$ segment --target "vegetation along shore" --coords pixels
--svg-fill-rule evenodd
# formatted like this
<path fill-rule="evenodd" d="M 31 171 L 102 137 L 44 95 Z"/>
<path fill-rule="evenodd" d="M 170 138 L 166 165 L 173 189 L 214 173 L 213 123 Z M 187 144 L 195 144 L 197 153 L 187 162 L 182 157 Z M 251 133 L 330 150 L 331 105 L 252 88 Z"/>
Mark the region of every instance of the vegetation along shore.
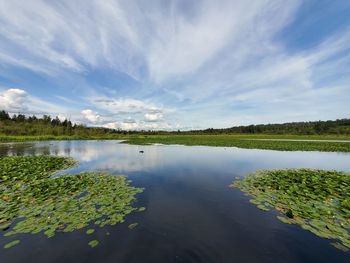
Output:
<path fill-rule="evenodd" d="M 14 142 L 48 140 L 122 140 L 126 143 L 144 145 L 156 143 L 167 144 L 196 145 L 210 146 L 233 147 L 252 149 L 262 149 L 286 151 L 313 151 L 336 152 L 350 152 L 350 142 L 327 142 L 326 140 L 350 140 L 350 119 L 345 119 L 333 121 L 302 122 L 292 123 L 241 126 L 224 129 L 214 129 L 183 131 L 126 131 L 109 129 L 98 127 L 87 127 L 83 125 L 75 124 L 68 120 L 62 120 L 45 115 L 41 117 L 20 115 L 22 114 L 10 116 L 6 111 L 0 111 L 0 142 Z M 301 140 L 306 141 L 277 141 L 280 139 Z M 269 140 L 258 140 L 256 139 L 271 139 Z M 325 141 L 311 141 L 313 140 L 323 140 Z"/>

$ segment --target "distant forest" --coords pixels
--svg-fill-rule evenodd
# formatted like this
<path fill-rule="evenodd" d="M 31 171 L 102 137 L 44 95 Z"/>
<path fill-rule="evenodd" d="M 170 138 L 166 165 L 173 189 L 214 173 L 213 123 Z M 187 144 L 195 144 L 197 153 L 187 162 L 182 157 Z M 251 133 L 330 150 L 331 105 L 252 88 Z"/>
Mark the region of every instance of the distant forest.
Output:
<path fill-rule="evenodd" d="M 0 135 L 26 136 L 54 135 L 52 136 L 75 136 L 82 137 L 105 136 L 113 133 L 113 131 L 108 129 L 102 128 L 87 127 L 83 125 L 77 124 L 73 124 L 70 120 L 66 120 L 62 121 L 57 117 L 51 119 L 51 116 L 45 115 L 41 118 L 34 116 L 26 116 L 22 114 L 16 114 L 11 116 L 5 111 L 0 111 Z"/>
<path fill-rule="evenodd" d="M 75 124 L 68 120 L 61 121 L 58 117 L 53 118 L 47 114 L 40 118 L 35 116 L 26 116 L 22 114 L 16 114 L 11 116 L 7 111 L 0 111 L 0 135 L 14 135 L 21 136 L 30 135 L 34 136 L 43 135 L 66 136 L 92 137 L 105 136 L 112 136 L 115 134 L 176 134 L 261 134 L 280 134 L 303 135 L 324 135 L 328 134 L 333 135 L 350 135 L 350 119 L 343 119 L 323 121 L 295 122 L 280 124 L 263 124 L 244 126 L 238 126 L 229 128 L 217 129 L 210 128 L 203 130 L 196 130 L 180 132 L 180 131 L 167 132 L 163 131 L 129 131 L 115 130 L 99 127 L 86 127 L 85 125 Z"/>
<path fill-rule="evenodd" d="M 239 126 L 228 128 L 219 129 L 215 129 L 211 128 L 203 130 L 191 131 L 193 133 L 218 134 L 280 134 L 303 135 L 323 135 L 327 134 L 338 135 L 350 135 L 350 119 L 338 119 L 336 120 L 321 121 L 299 122 L 294 122 L 279 124 L 263 124 L 244 126 Z"/>

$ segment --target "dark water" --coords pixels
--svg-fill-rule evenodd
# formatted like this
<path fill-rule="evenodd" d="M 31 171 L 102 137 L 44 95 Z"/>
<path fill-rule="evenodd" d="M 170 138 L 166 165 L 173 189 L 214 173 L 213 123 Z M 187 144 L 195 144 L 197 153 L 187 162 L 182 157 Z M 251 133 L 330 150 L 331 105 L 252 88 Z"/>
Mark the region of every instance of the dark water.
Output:
<path fill-rule="evenodd" d="M 277 220 L 275 212 L 264 212 L 256 208 L 239 190 L 227 187 L 236 176 L 244 176 L 259 169 L 303 167 L 350 171 L 350 153 L 290 152 L 215 147 L 161 146 L 136 146 L 120 144 L 114 141 L 59 141 L 16 144 L 0 144 L 0 155 L 48 154 L 70 156 L 80 161 L 80 165 L 67 171 L 74 173 L 85 171 L 106 171 L 116 174 L 125 174 L 133 181 L 133 185 L 146 188 L 144 192 L 138 195 L 138 204 L 147 208 L 145 212 L 133 214 L 127 217 L 126 222 L 112 227 L 98 228 L 92 236 L 87 236 L 84 230 L 79 230 L 72 233 L 59 233 L 54 237 L 49 239 L 42 235 L 20 235 L 21 243 L 10 250 L 0 249 L 0 262 L 76 262 L 266 262 L 350 262 L 350 252 L 344 253 L 330 245 L 328 240 L 320 238 L 294 225 L 288 225 Z M 92 239 L 98 239 L 101 243 L 93 249 L 86 244 Z M 139 226 L 132 230 L 127 227 L 131 222 L 138 222 Z M 9 240 L 0 236 L 1 247 Z M 106 235 L 107 230 L 111 235 Z M 138 152 L 144 150 L 143 154 Z"/>

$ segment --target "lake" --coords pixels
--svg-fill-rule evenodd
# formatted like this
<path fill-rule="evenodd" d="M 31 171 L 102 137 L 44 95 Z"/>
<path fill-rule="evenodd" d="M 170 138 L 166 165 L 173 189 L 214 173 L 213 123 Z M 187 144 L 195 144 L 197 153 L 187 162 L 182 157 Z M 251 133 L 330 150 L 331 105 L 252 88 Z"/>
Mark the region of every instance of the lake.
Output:
<path fill-rule="evenodd" d="M 284 224 L 276 218 L 276 211 L 263 212 L 249 202 L 249 198 L 237 189 L 228 188 L 235 177 L 243 177 L 250 173 L 260 169 L 305 168 L 333 169 L 350 172 L 350 153 L 304 152 L 290 152 L 217 147 L 169 145 L 140 146 L 123 144 L 117 141 L 47 141 L 28 143 L 12 143 L 0 144 L 0 156 L 46 154 L 72 157 L 81 163 L 78 166 L 58 173 L 55 177 L 65 173 L 77 173 L 85 171 L 105 171 L 110 173 L 127 175 L 133 186 L 146 188 L 138 197 L 137 205 L 146 207 L 146 211 L 129 215 L 125 223 L 96 229 L 92 236 L 101 242 L 96 248 L 90 248 L 87 244 L 91 237 L 86 235 L 84 230 L 78 230 L 72 233 L 59 233 L 49 239 L 42 234 L 34 235 L 20 235 L 21 244 L 8 250 L 0 249 L 0 263 L 15 262 L 186 262 L 350 262 L 350 252 L 343 252 L 330 245 L 330 241 L 319 237 L 294 225 Z M 136 229 L 129 229 L 128 224 L 138 222 Z M 0 241 L 1 248 L 6 242 L 1 234 Z"/>

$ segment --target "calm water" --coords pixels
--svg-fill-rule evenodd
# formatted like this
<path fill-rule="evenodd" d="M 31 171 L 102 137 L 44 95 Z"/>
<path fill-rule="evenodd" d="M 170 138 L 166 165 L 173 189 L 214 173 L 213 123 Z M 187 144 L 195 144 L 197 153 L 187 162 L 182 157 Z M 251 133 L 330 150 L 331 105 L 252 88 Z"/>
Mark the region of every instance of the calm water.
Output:
<path fill-rule="evenodd" d="M 92 236 L 86 236 L 84 229 L 71 233 L 60 233 L 49 239 L 42 235 L 20 235 L 21 244 L 9 250 L 0 249 L 0 263 L 15 262 L 137 262 L 309 262 L 350 262 L 350 252 L 344 253 L 332 247 L 329 242 L 301 229 L 297 226 L 284 224 L 277 219 L 275 212 L 263 212 L 256 208 L 239 190 L 227 187 L 236 176 L 244 176 L 259 169 L 286 168 L 298 167 L 332 169 L 350 171 L 350 153 L 286 152 L 216 147 L 190 146 L 137 146 L 121 144 L 115 141 L 58 141 L 14 144 L 0 144 L 0 155 L 19 155 L 48 154 L 73 157 L 79 161 L 81 165 L 63 172 L 76 173 L 84 171 L 106 171 L 116 174 L 125 174 L 133 181 L 133 185 L 146 188 L 144 192 L 138 195 L 138 204 L 147 208 L 146 212 L 131 214 L 124 223 L 113 227 L 98 228 Z M 92 250 L 86 243 L 92 239 L 98 239 L 101 244 Z M 128 229 L 127 225 L 135 221 L 139 223 L 138 227 L 132 230 Z M 1 235 L 0 247 L 7 242 Z M 111 235 L 106 235 L 107 230 Z M 144 150 L 143 154 L 138 152 Z"/>

